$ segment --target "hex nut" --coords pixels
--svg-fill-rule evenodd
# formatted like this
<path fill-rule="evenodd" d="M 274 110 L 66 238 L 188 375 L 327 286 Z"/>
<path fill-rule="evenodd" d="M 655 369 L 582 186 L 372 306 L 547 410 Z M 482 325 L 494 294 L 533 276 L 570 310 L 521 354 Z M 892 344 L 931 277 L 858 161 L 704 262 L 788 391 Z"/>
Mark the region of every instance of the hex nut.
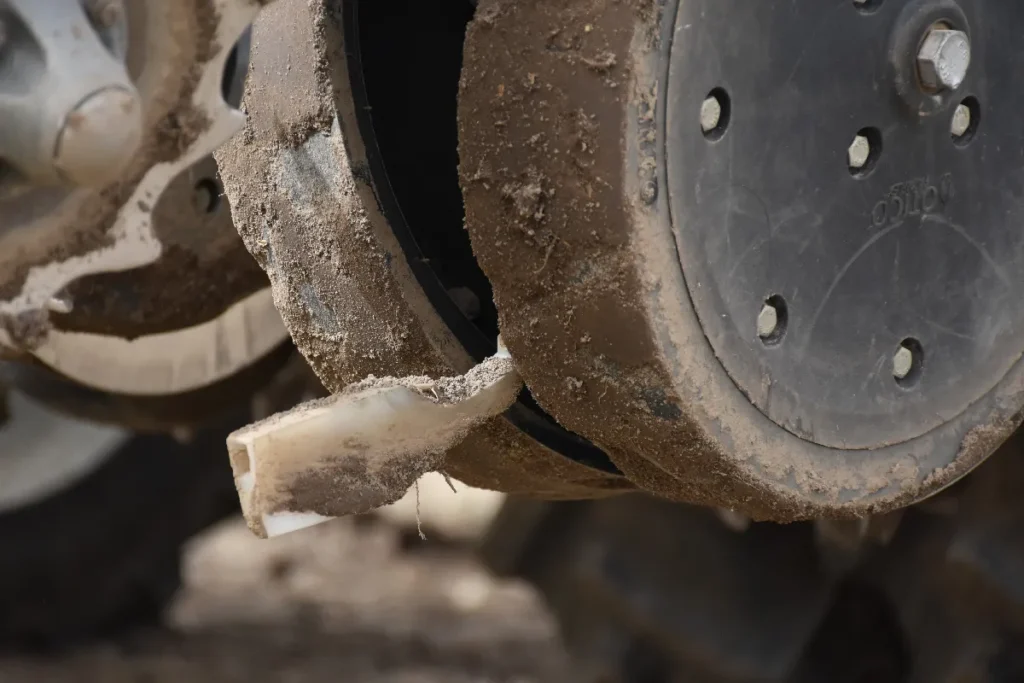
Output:
<path fill-rule="evenodd" d="M 701 105 L 700 116 L 701 129 L 705 133 L 709 133 L 717 128 L 720 124 L 723 110 L 722 105 L 716 96 L 713 95 L 706 98 Z"/>
<path fill-rule="evenodd" d="M 893 375 L 898 380 L 906 379 L 910 374 L 914 365 L 914 356 L 913 351 L 902 344 L 893 357 Z"/>
<path fill-rule="evenodd" d="M 855 169 L 861 169 L 865 167 L 870 157 L 871 151 L 871 144 L 867 137 L 861 135 L 857 135 L 848 149 L 848 163 L 850 168 Z"/>
<path fill-rule="evenodd" d="M 967 75 L 971 59 L 971 49 L 968 35 L 962 31 L 943 29 L 932 29 L 925 38 L 918 55 L 918 69 L 922 84 L 929 89 L 937 91 L 946 89 L 955 90 L 960 87 Z"/>
<path fill-rule="evenodd" d="M 758 316 L 757 321 L 757 333 L 760 338 L 765 339 L 772 337 L 778 329 L 779 317 L 777 309 L 770 304 L 765 304 Z"/>
<path fill-rule="evenodd" d="M 954 112 L 951 125 L 951 133 L 956 138 L 960 138 L 967 134 L 970 129 L 972 121 L 971 108 L 964 104 L 959 104 Z"/>
<path fill-rule="evenodd" d="M 122 19 L 125 10 L 123 0 L 89 0 L 86 4 L 86 9 L 93 22 L 101 29 L 109 29 Z"/>

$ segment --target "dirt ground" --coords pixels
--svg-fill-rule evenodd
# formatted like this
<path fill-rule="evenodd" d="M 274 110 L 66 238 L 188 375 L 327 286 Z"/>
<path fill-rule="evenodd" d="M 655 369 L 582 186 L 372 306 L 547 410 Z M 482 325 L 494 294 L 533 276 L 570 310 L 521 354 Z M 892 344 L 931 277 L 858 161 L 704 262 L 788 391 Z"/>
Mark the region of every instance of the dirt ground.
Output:
<path fill-rule="evenodd" d="M 525 585 L 492 579 L 473 559 L 468 549 L 432 542 L 413 541 L 390 522 L 341 520 L 272 541 L 258 541 L 237 521 L 228 522 L 195 541 L 185 563 L 185 587 L 167 616 L 167 626 L 56 656 L 0 659 L 0 681 L 7 683 L 296 683 L 568 683 L 573 680 L 553 622 L 535 594 Z"/>

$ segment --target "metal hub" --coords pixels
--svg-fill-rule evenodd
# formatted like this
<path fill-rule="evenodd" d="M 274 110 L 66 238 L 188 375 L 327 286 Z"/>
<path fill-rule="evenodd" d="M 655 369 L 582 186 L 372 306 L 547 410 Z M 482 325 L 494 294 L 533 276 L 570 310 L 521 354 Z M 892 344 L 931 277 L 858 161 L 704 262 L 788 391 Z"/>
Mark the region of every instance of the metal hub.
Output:
<path fill-rule="evenodd" d="M 0 58 L 6 64 L 0 76 L 0 157 L 23 182 L 101 187 L 117 179 L 137 153 L 143 134 L 142 100 L 126 69 L 123 37 L 127 32 L 127 17 L 123 3 L 110 0 L 90 0 L 85 6 L 78 0 L 43 3 L 34 0 L 6 0 L 0 20 L 4 27 Z"/>
<path fill-rule="evenodd" d="M 1024 20 L 1024 5 L 989 0 L 959 5 L 946 1 L 744 3 L 740 0 L 701 0 L 679 3 L 668 78 L 666 155 L 669 198 L 686 283 L 708 339 L 733 381 L 764 414 L 797 436 L 834 448 L 864 449 L 904 442 L 949 421 L 991 390 L 1024 353 L 1024 238 L 1019 188 L 1024 174 L 1015 140 L 1020 111 L 1014 79 L 1024 67 L 1013 29 Z M 708 98 L 721 113 L 710 121 Z"/>
<path fill-rule="evenodd" d="M 154 209 L 173 178 L 216 149 L 240 128 L 245 117 L 225 100 L 225 70 L 231 70 L 230 55 L 263 4 L 240 0 L 182 0 L 171 3 L 153 0 L 124 3 L 120 0 L 61 0 L 60 9 L 30 0 L 0 1 L 1 44 L 0 53 L 0 352 L 30 352 L 39 357 L 54 356 L 49 315 L 66 312 L 69 305 L 58 296 L 69 283 L 89 275 L 123 271 L 153 263 L 161 256 L 162 243 L 154 228 Z"/>

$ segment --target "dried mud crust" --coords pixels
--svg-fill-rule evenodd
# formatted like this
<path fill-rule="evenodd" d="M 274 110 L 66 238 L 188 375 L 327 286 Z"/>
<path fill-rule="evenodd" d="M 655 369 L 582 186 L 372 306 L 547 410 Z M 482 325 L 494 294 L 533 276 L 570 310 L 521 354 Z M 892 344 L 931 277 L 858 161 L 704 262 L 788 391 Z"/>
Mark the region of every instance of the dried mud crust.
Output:
<path fill-rule="evenodd" d="M 1024 375 L 1016 370 L 998 391 L 957 420 L 911 443 L 872 451 L 834 451 L 783 433 L 737 390 L 713 354 L 693 310 L 678 261 L 658 149 L 665 122 L 659 120 L 662 35 L 672 35 L 672 1 L 662 5 L 640 0 L 482 0 L 467 35 L 460 99 L 460 174 L 473 249 L 493 286 L 504 338 L 536 400 L 565 426 L 601 445 L 631 480 L 648 490 L 677 500 L 744 510 L 756 519 L 790 520 L 827 516 L 859 516 L 907 505 L 964 475 L 986 458 L 1021 422 L 1017 394 L 1024 385 Z"/>
<path fill-rule="evenodd" d="M 344 41 L 343 8 L 301 0 L 279 0 L 267 7 L 254 29 L 249 77 L 244 102 L 249 117 L 245 131 L 217 153 L 234 221 L 249 251 L 270 276 L 276 304 L 297 345 L 329 390 L 335 393 L 369 376 L 443 376 L 467 371 L 473 363 L 430 305 L 411 272 L 402 251 L 381 210 L 366 166 L 366 151 L 359 133 Z M 446 472 L 472 486 L 564 498 L 604 496 L 629 485 L 619 477 L 605 475 L 543 448 L 499 417 L 473 432 L 446 456 Z"/>
<path fill-rule="evenodd" d="M 679 429 L 683 410 L 660 388 L 671 383 L 657 364 L 655 341 L 645 334 L 649 326 L 640 302 L 640 288 L 627 233 L 629 207 L 623 195 L 625 117 L 632 88 L 631 53 L 638 26 L 653 26 L 653 3 L 646 0 L 615 2 L 483 0 L 469 29 L 460 95 L 460 170 L 473 249 L 494 286 L 502 331 L 526 381 L 542 405 L 570 429 L 596 440 L 632 480 L 650 491 L 691 502 L 737 504 L 753 496 L 738 474 L 706 457 L 708 449 L 697 429 Z M 636 453 L 665 450 L 665 431 L 674 432 L 670 447 L 685 464 L 686 479 L 677 481 Z M 619 406 L 643 414 L 651 429 L 640 429 L 616 413 Z M 615 446 L 632 442 L 631 450 Z"/>

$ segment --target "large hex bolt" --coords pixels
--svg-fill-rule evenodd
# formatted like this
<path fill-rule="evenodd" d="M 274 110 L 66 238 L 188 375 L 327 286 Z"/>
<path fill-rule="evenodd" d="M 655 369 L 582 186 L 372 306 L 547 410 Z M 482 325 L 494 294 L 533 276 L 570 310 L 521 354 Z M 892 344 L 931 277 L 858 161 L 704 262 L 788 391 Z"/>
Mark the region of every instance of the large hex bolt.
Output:
<path fill-rule="evenodd" d="M 919 75 L 923 85 L 931 91 L 954 90 L 960 87 L 966 77 L 971 60 L 971 52 L 970 41 L 966 33 L 962 31 L 939 28 L 932 28 L 922 43 L 917 59 Z"/>

